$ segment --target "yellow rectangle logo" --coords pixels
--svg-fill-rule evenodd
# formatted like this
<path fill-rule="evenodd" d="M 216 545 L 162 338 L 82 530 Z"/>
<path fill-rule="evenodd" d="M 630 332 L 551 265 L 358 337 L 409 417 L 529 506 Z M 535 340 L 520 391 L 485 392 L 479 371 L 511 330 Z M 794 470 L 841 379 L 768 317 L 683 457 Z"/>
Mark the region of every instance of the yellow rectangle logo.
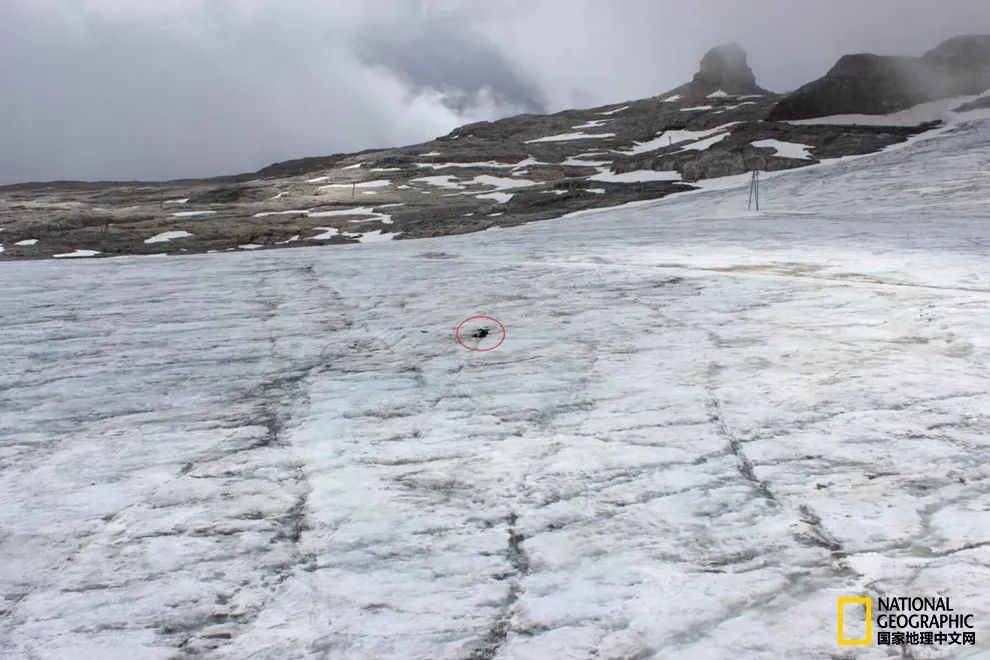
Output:
<path fill-rule="evenodd" d="M 838 645 L 843 646 L 863 646 L 870 645 L 872 640 L 872 598 L 868 597 L 859 597 L 847 596 L 838 598 L 837 607 L 837 635 Z M 861 604 L 865 606 L 865 637 L 862 639 L 846 639 L 844 633 L 844 607 L 851 604 Z"/>

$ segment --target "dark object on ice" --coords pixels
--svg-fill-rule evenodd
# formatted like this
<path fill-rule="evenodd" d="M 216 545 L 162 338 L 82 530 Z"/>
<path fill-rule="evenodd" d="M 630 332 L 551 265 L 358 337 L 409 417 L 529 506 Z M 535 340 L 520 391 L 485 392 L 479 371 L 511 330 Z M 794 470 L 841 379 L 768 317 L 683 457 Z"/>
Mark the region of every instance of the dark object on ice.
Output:
<path fill-rule="evenodd" d="M 490 329 L 482 327 L 475 331 L 470 336 L 477 339 L 482 339 L 486 337 L 490 334 Z"/>

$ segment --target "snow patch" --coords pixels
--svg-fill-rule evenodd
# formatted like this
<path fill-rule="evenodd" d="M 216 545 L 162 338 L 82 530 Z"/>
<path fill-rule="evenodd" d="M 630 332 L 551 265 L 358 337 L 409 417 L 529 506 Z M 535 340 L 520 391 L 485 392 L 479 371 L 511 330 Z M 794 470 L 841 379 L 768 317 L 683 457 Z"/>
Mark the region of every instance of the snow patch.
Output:
<path fill-rule="evenodd" d="M 177 212 L 170 214 L 174 217 L 191 217 L 207 215 L 215 214 L 217 212 L 210 210 L 203 210 L 199 211 L 191 211 Z"/>
<path fill-rule="evenodd" d="M 295 215 L 306 214 L 310 211 L 307 209 L 295 210 L 271 211 L 255 213 L 252 217 L 258 218 L 271 216 L 276 215 Z"/>
<path fill-rule="evenodd" d="M 601 116 L 609 116 L 614 115 L 627 109 L 631 106 L 627 105 L 608 111 L 595 113 L 598 115 Z"/>
<path fill-rule="evenodd" d="M 951 112 L 952 108 L 980 97 L 978 96 L 960 96 L 923 103 L 901 111 L 883 115 L 845 114 L 799 120 L 793 120 L 786 123 L 797 125 L 853 125 L 876 126 L 916 126 L 923 123 L 943 119 L 955 114 Z"/>
<path fill-rule="evenodd" d="M 485 193 L 474 196 L 479 199 L 491 199 L 501 204 L 508 202 L 514 196 L 512 193 L 495 192 L 491 193 Z"/>
<path fill-rule="evenodd" d="M 594 128 L 598 128 L 613 120 L 607 119 L 601 120 L 591 120 L 586 122 L 582 124 L 572 126 L 572 129 L 577 129 L 577 130 Z"/>
<path fill-rule="evenodd" d="M 624 154 L 633 155 L 652 151 L 686 142 L 695 142 L 727 130 L 738 122 L 732 122 L 710 129 L 697 131 L 677 129 L 664 131 L 660 136 L 645 142 L 638 142 L 630 149 L 618 151 Z"/>
<path fill-rule="evenodd" d="M 81 258 L 92 257 L 101 254 L 101 251 L 82 249 L 77 249 L 70 253 L 55 254 L 52 258 Z"/>
<path fill-rule="evenodd" d="M 354 187 L 359 188 L 379 188 L 391 185 L 391 180 L 379 180 L 375 180 L 362 182 L 331 184 L 320 186 L 320 189 L 333 188 L 350 188 Z"/>
<path fill-rule="evenodd" d="M 787 158 L 800 159 L 810 159 L 811 157 L 807 152 L 815 147 L 797 143 L 786 142 L 773 139 L 767 139 L 750 143 L 755 147 L 762 148 L 772 148 L 776 150 L 776 155 Z"/>
<path fill-rule="evenodd" d="M 391 215 L 375 211 L 373 207 L 356 207 L 348 209 L 340 209 L 329 211 L 324 211 L 308 212 L 306 217 L 317 218 L 336 217 L 358 215 L 362 215 L 369 216 L 367 221 L 372 221 L 377 220 L 385 224 L 394 224 Z M 391 205 L 385 205 L 379 208 L 384 208 L 397 205 L 393 204 Z"/>
<path fill-rule="evenodd" d="M 681 177 L 679 173 L 675 171 L 665 171 L 643 170 L 621 173 L 615 173 L 604 169 L 595 175 L 588 178 L 589 180 L 616 183 L 631 183 L 661 181 L 680 181 Z"/>
<path fill-rule="evenodd" d="M 341 233 L 339 229 L 331 227 L 315 227 L 312 229 L 324 232 L 315 236 L 308 237 L 307 240 L 327 240 Z"/>
<path fill-rule="evenodd" d="M 32 246 L 36 245 L 39 241 L 39 239 L 28 239 L 22 240 L 13 244 L 16 246 Z"/>
<path fill-rule="evenodd" d="M 170 241 L 176 239 L 184 238 L 194 236 L 190 232 L 184 231 L 166 231 L 144 240 L 145 244 L 161 243 Z"/>
<path fill-rule="evenodd" d="M 551 142 L 590 139 L 601 139 L 610 137 L 614 137 L 615 133 L 608 133 L 592 134 L 581 132 L 554 135 L 526 141 L 528 143 Z"/>

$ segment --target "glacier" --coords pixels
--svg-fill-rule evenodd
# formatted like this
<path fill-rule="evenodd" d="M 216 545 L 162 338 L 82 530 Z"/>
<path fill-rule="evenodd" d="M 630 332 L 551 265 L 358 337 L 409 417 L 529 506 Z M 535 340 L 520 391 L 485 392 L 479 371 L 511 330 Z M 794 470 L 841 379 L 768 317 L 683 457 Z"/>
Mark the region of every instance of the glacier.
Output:
<path fill-rule="evenodd" d="M 836 658 L 835 606 L 840 595 L 945 595 L 979 622 L 976 651 L 990 652 L 990 310 L 990 121 L 973 121 L 888 152 L 776 174 L 763 182 L 764 210 L 747 213 L 745 185 L 482 233 L 420 240 L 248 253 L 5 263 L 0 269 L 3 346 L 0 403 L 0 658 L 216 658 Z M 506 325 L 506 340 L 496 351 L 472 353 L 456 344 L 454 327 L 473 315 L 491 315 Z M 856 658 L 883 658 L 895 650 L 868 646 Z M 917 657 L 949 657 L 950 646 Z"/>

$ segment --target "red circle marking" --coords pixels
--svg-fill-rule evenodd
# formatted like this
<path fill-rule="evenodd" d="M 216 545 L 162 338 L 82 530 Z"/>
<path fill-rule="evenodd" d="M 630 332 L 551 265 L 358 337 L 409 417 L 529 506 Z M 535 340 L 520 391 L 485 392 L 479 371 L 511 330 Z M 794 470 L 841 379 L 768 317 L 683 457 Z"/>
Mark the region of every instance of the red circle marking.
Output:
<path fill-rule="evenodd" d="M 486 315 L 477 315 L 468 318 L 459 323 L 455 331 L 455 339 L 459 345 L 469 350 L 477 352 L 486 352 L 494 350 L 500 346 L 504 342 L 507 335 L 507 331 L 504 325 L 496 318 Z M 501 330 L 501 338 L 495 345 L 488 348 L 476 348 L 466 345 L 460 337 L 460 333 L 463 326 L 469 322 L 478 319 L 483 319 L 491 321 L 498 325 Z"/>

